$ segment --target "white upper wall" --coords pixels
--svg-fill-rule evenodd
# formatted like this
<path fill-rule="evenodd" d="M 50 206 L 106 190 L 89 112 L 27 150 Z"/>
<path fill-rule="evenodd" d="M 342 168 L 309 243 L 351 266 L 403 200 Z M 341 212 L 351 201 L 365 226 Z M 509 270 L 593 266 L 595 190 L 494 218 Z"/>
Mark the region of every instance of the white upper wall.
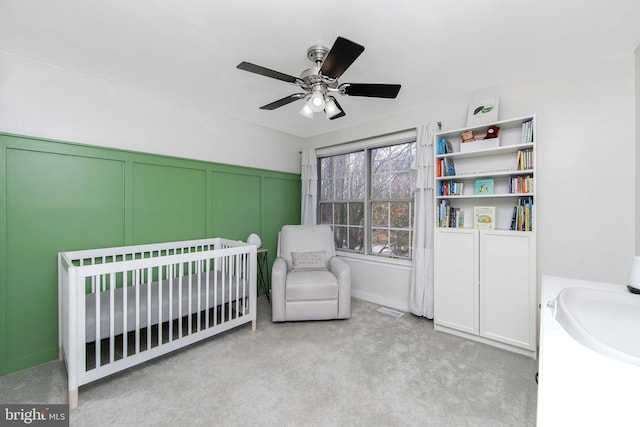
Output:
<path fill-rule="evenodd" d="M 625 284 L 628 278 L 634 253 L 635 200 L 636 184 L 634 58 L 631 54 L 626 57 L 604 63 L 594 64 L 523 83 L 506 85 L 471 95 L 466 99 L 453 99 L 441 104 L 428 106 L 413 113 L 310 139 L 309 146 L 318 147 L 396 131 L 429 122 L 442 121 L 444 131 L 466 126 L 467 105 L 471 100 L 494 95 L 499 95 L 499 119 L 507 119 L 533 114 L 537 115 L 538 226 L 538 273 Z M 375 281 L 376 272 L 371 269 L 370 281 Z"/>
<path fill-rule="evenodd" d="M 188 106 L 178 104 L 167 99 L 105 80 L 0 51 L 0 132 L 4 132 L 64 141 L 230 164 L 299 173 L 300 163 L 298 152 L 302 142 L 299 138 L 234 119 L 206 114 Z"/>
<path fill-rule="evenodd" d="M 635 91 L 636 101 L 635 105 L 636 109 L 636 143 L 635 147 L 636 153 L 636 174 L 635 178 L 636 186 L 636 191 L 635 195 L 636 199 L 635 232 L 635 254 L 640 256 L 640 173 L 637 168 L 640 164 L 640 47 L 639 45 L 635 52 Z"/>

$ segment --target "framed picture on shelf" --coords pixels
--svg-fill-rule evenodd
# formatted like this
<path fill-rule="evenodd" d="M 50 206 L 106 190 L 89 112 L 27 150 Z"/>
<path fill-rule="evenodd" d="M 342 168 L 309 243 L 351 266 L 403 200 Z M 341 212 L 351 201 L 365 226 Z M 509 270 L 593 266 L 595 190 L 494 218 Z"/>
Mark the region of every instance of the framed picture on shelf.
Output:
<path fill-rule="evenodd" d="M 474 228 L 479 229 L 495 229 L 495 214 L 496 210 L 495 206 L 474 206 Z"/>
<path fill-rule="evenodd" d="M 474 193 L 482 195 L 483 194 L 494 194 L 494 179 L 478 179 L 474 181 Z"/>
<path fill-rule="evenodd" d="M 488 98 L 472 102 L 469 106 L 467 125 L 469 127 L 497 122 L 498 120 L 498 103 L 499 101 L 497 96 Z"/>

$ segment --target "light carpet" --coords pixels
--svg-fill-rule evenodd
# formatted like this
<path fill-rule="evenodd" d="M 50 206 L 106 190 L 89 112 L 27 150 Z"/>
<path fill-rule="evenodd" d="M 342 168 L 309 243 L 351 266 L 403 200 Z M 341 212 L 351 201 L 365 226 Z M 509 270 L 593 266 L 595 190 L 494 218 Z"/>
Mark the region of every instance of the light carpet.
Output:
<path fill-rule="evenodd" d="M 259 297 L 258 325 L 255 333 L 246 325 L 99 381 L 80 387 L 79 407 L 70 413 L 71 426 L 142 425 L 169 426 L 432 426 L 535 426 L 537 387 L 535 381 L 537 363 L 533 359 L 443 333 L 435 332 L 431 321 L 408 314 L 395 317 L 378 312 L 379 305 L 352 299 L 352 319 L 346 320 L 307 322 L 271 323 L 270 306 L 265 297 Z M 0 403 L 63 403 L 67 401 L 66 372 L 63 363 L 55 361 L 0 378 Z"/>

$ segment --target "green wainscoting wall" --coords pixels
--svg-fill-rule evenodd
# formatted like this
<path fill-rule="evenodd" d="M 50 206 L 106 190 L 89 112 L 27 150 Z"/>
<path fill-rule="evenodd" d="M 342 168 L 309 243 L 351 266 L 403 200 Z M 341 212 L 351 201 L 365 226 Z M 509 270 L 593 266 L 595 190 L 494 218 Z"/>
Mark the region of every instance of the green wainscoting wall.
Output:
<path fill-rule="evenodd" d="M 275 258 L 278 230 L 285 224 L 300 224 L 300 176 L 295 174 L 82 145 L 0 133 L 0 189 L 0 376 L 55 359 L 58 355 L 57 253 L 61 251 L 213 237 L 245 240 L 250 233 L 258 233 L 268 251 L 270 265 Z"/>

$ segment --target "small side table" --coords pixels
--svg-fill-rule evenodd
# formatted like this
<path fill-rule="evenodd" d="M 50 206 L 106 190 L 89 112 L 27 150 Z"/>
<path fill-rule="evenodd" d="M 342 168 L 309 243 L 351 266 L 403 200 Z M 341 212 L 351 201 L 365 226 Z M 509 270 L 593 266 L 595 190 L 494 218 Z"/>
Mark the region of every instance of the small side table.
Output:
<path fill-rule="evenodd" d="M 270 293 L 271 287 L 269 269 L 268 254 L 268 250 L 264 248 L 258 248 L 257 251 L 258 277 L 257 276 L 258 288 L 258 294 L 263 289 L 268 301 L 270 302 Z"/>

